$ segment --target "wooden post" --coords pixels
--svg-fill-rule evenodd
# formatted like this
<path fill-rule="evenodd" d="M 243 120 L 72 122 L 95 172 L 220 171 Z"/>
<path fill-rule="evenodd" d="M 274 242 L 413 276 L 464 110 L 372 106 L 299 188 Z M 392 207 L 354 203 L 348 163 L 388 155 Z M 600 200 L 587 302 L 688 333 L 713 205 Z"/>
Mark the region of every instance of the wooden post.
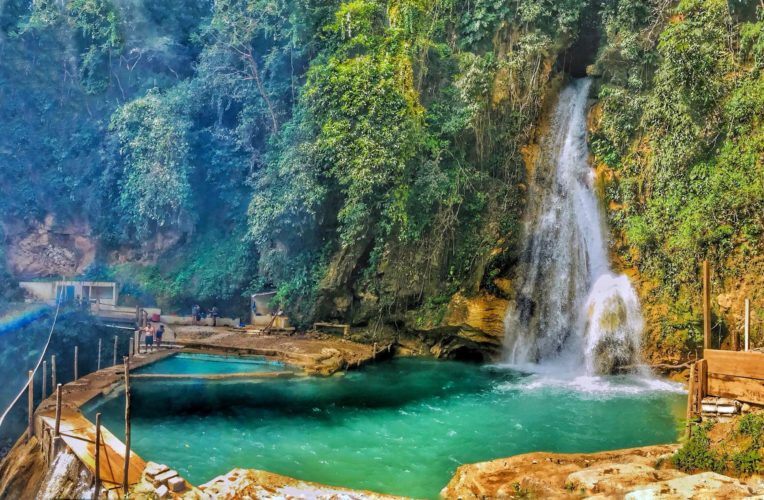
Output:
<path fill-rule="evenodd" d="M 697 370 L 698 374 L 697 379 L 697 402 L 699 409 L 702 405 L 702 399 L 706 396 L 707 392 L 707 388 L 708 368 L 707 361 L 704 359 L 698 361 L 697 366 Z"/>
<path fill-rule="evenodd" d="M 134 353 L 140 354 L 139 332 L 139 331 L 135 330 L 133 339 L 134 349 Z"/>
<path fill-rule="evenodd" d="M 55 419 L 54 436 L 58 437 L 60 433 L 61 408 L 62 406 L 62 387 L 60 383 L 56 387 L 56 402 Z"/>
<path fill-rule="evenodd" d="M 711 349 L 711 319 L 710 296 L 710 273 L 708 261 L 704 259 L 703 264 L 703 274 L 702 278 L 703 284 L 703 291 L 702 302 L 704 326 L 704 349 Z"/>
<path fill-rule="evenodd" d="M 116 366 L 117 360 L 118 337 L 118 336 L 115 335 L 114 339 L 113 356 L 113 366 Z"/>
<path fill-rule="evenodd" d="M 56 359 L 55 355 L 51 355 L 51 389 L 54 390 L 57 386 L 56 360 Z"/>
<path fill-rule="evenodd" d="M 692 435 L 692 422 L 694 410 L 694 400 L 696 388 L 695 379 L 696 372 L 695 367 L 697 363 L 693 363 L 690 367 L 689 383 L 688 388 L 688 398 L 686 414 L 686 434 L 689 439 Z"/>
<path fill-rule="evenodd" d="M 34 433 L 34 371 L 30 370 L 28 372 L 28 430 L 27 441 L 28 443 Z"/>
<path fill-rule="evenodd" d="M 74 381 L 78 380 L 78 346 L 74 346 Z"/>
<path fill-rule="evenodd" d="M 745 298 L 744 327 L 744 351 L 749 351 L 749 341 L 750 319 L 750 300 Z"/>
<path fill-rule="evenodd" d="M 93 498 L 97 500 L 99 496 L 101 484 L 100 475 L 100 459 L 101 437 L 101 414 L 100 412 L 96 414 L 96 421 L 95 450 L 95 478 L 94 491 Z"/>
<path fill-rule="evenodd" d="M 130 383 L 129 379 L 130 363 L 129 357 L 124 357 L 125 369 L 124 379 L 125 381 L 125 451 L 123 477 L 123 491 L 125 496 L 127 496 L 129 489 L 129 480 L 128 476 L 129 470 L 131 438 L 130 431 L 131 427 L 130 412 Z"/>
<path fill-rule="evenodd" d="M 103 339 L 99 338 L 98 343 L 97 363 L 97 371 L 101 369 L 101 358 L 102 344 L 102 340 Z"/>
<path fill-rule="evenodd" d="M 41 399 L 44 400 L 47 396 L 47 361 L 43 360 L 42 367 L 42 394 Z"/>

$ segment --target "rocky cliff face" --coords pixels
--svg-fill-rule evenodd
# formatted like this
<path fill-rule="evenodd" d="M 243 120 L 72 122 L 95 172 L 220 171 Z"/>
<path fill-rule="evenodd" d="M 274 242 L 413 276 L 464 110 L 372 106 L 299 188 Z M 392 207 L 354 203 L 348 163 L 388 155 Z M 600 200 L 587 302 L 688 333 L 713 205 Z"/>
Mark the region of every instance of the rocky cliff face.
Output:
<path fill-rule="evenodd" d="M 98 235 L 93 232 L 89 222 L 84 220 L 65 220 L 49 213 L 42 221 L 34 221 L 27 223 L 3 224 L 2 229 L 5 236 L 5 266 L 18 279 L 54 277 L 74 277 L 84 274 L 97 260 L 109 264 L 137 263 L 143 265 L 155 264 L 161 257 L 176 248 L 183 241 L 184 233 L 174 230 L 159 231 L 150 237 L 136 242 L 132 245 L 121 245 L 104 252 Z"/>
<path fill-rule="evenodd" d="M 96 243 L 88 222 L 67 222 L 57 221 L 54 215 L 50 214 L 40 222 L 34 222 L 30 225 L 19 224 L 3 226 L 7 242 L 6 256 L 8 269 L 17 276 L 25 278 L 55 276 L 77 276 L 93 263 L 96 252 Z"/>

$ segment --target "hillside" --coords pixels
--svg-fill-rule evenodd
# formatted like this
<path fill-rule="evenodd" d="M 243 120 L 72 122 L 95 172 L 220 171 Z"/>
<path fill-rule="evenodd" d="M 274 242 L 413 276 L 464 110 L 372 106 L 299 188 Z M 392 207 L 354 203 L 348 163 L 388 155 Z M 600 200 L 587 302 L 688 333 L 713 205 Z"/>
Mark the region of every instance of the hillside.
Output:
<path fill-rule="evenodd" d="M 316 318 L 348 321 L 376 336 L 417 335 L 438 355 L 452 355 L 462 348 L 491 353 L 500 349 L 505 305 L 514 298 L 513 281 L 522 248 L 529 170 L 538 152 L 544 117 L 565 80 L 590 74 L 595 77 L 589 137 L 611 226 L 612 260 L 635 280 L 646 314 L 648 356 L 675 360 L 696 349 L 699 341 L 698 262 L 707 257 L 715 268 L 717 331 L 723 339 L 738 328 L 743 294 L 755 300 L 755 323 L 764 319 L 761 299 L 764 117 L 764 7 L 757 0 L 609 0 L 349 0 L 167 0 L 6 0 L 0 8 L 0 113 L 6 126 L 0 138 L 0 294 L 12 295 L 11 279 L 78 275 L 119 280 L 126 299 L 185 311 L 194 300 L 242 315 L 251 293 L 274 288 L 290 317 L 303 326 Z"/>

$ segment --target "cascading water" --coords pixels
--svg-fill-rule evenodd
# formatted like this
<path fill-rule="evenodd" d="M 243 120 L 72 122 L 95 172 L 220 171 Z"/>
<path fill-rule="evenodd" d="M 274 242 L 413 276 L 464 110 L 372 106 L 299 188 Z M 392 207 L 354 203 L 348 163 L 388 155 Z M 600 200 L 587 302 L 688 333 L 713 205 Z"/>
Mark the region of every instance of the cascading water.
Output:
<path fill-rule="evenodd" d="M 591 82 L 588 78 L 576 80 L 563 90 L 553 114 L 549 132 L 542 142 L 542 152 L 537 162 L 530 188 L 529 218 L 526 223 L 529 236 L 516 279 L 518 294 L 505 319 L 505 359 L 512 364 L 537 363 L 551 359 L 565 359 L 590 374 L 610 373 L 620 366 L 633 364 L 639 353 L 639 341 L 643 325 L 637 297 L 627 277 L 613 275 L 607 256 L 604 225 L 593 188 L 594 172 L 589 163 L 586 136 L 586 108 Z"/>

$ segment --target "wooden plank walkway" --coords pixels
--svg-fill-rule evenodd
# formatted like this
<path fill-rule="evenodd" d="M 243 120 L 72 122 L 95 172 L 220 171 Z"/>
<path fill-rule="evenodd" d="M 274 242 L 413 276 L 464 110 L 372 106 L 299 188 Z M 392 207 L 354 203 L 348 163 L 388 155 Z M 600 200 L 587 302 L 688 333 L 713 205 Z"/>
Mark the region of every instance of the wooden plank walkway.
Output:
<path fill-rule="evenodd" d="M 95 426 L 79 412 L 63 410 L 61 418 L 60 427 L 61 437 L 66 444 L 88 469 L 94 474 L 95 468 Z M 102 425 L 102 439 L 100 476 L 104 489 L 115 490 L 122 496 L 121 488 L 123 480 L 125 445 L 106 428 Z M 129 484 L 133 485 L 139 483 L 146 464 L 143 459 L 131 450 L 128 476 Z M 42 421 L 52 429 L 55 424 L 55 417 L 50 415 L 41 415 Z"/>

